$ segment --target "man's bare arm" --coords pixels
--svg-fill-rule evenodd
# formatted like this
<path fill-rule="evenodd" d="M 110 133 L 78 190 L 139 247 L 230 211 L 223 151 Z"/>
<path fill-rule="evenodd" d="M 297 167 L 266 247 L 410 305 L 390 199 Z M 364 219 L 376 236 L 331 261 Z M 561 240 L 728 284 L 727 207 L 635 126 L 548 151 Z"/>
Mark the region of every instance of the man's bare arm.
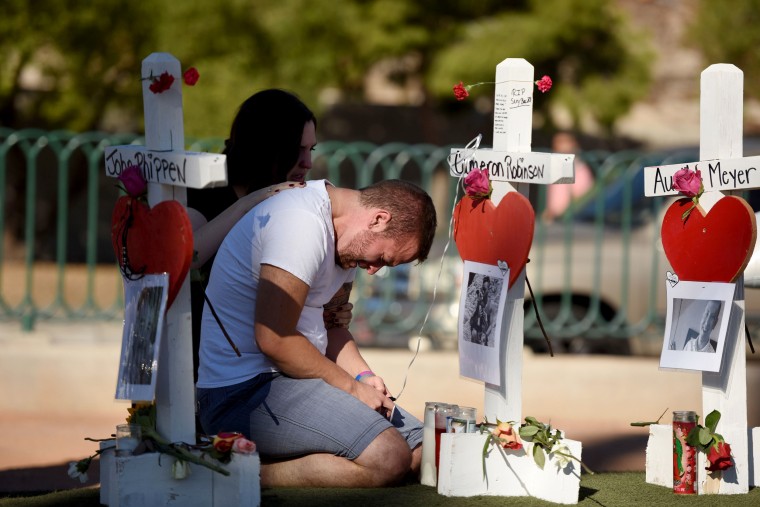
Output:
<path fill-rule="evenodd" d="M 296 329 L 309 289 L 308 285 L 293 275 L 279 268 L 264 264 L 261 268 L 255 315 L 254 329 L 259 350 L 277 365 L 284 374 L 296 378 L 321 378 L 331 385 L 345 391 L 354 396 L 375 410 L 384 407 L 389 410 L 393 405 L 375 389 L 368 385 L 356 382 L 347 371 L 323 355 Z"/>

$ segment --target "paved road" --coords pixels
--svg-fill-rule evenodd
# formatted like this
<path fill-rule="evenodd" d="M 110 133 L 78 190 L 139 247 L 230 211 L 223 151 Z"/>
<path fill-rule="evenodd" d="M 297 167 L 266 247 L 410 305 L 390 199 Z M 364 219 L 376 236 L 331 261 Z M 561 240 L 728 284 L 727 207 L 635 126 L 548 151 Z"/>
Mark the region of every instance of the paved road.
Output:
<path fill-rule="evenodd" d="M 126 403 L 113 400 L 121 331 L 118 324 L 41 326 L 32 334 L 21 333 L 17 324 L 0 324 L 0 441 L 0 491 L 39 490 L 81 486 L 66 476 L 66 463 L 85 457 L 95 449 L 96 443 L 85 441 L 85 437 L 104 438 L 126 417 Z M 593 470 L 644 470 L 647 429 L 630 427 L 630 422 L 655 419 L 665 410 L 701 409 L 701 378 L 699 374 L 659 370 L 657 358 L 606 356 L 556 356 L 534 355 L 528 351 L 524 354 L 522 416 L 532 415 L 565 431 L 568 437 L 583 442 L 583 459 Z M 392 391 L 401 394 L 399 403 L 421 418 L 425 401 L 441 401 L 476 407 L 481 420 L 483 412 L 483 384 L 458 376 L 458 358 L 455 352 L 422 351 L 409 369 L 413 356 L 410 351 L 368 348 L 364 354 L 375 371 L 381 374 Z M 760 426 L 760 401 L 751 396 L 748 406 L 749 426 Z M 760 385 L 760 362 L 750 361 L 748 365 L 748 383 L 751 389 Z M 406 388 L 401 391 L 407 371 Z M 662 421 L 670 421 L 669 412 Z M 98 481 L 95 473 L 90 483 Z"/>

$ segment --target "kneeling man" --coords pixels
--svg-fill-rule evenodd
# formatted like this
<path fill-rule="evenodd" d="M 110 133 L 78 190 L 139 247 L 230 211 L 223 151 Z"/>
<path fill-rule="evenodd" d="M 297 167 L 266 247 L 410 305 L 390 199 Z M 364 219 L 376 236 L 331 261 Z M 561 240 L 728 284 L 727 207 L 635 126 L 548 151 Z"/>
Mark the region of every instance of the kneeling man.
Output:
<path fill-rule="evenodd" d="M 216 316 L 206 304 L 203 312 L 197 393 L 201 423 L 206 434 L 237 430 L 256 442 L 262 458 L 261 486 L 372 487 L 396 484 L 409 475 L 418 476 L 421 455 L 422 423 L 393 403 L 381 377 L 373 375 L 346 326 L 325 327 L 322 307 L 348 301 L 357 266 L 372 275 L 383 267 L 427 259 L 437 223 L 432 199 L 416 185 L 399 180 L 382 181 L 360 190 L 337 188 L 324 180 L 310 181 L 305 189 L 297 189 L 274 196 L 252 209 L 230 232 L 218 251 L 206 291 Z M 240 358 L 225 337 L 220 322 L 240 351 Z"/>

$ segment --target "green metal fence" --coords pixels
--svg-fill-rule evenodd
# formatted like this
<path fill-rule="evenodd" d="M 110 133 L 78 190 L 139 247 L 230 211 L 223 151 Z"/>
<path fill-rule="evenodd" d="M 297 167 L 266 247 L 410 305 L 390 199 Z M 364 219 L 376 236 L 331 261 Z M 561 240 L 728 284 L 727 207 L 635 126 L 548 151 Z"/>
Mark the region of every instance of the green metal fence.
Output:
<path fill-rule="evenodd" d="M 113 180 L 104 176 L 103 151 L 106 146 L 143 142 L 139 136 L 53 131 L 0 129 L 0 321 L 18 321 L 25 330 L 42 320 L 121 320 L 123 305 L 121 283 L 110 244 L 110 214 L 119 192 Z M 527 272 L 544 324 L 552 338 L 578 350 L 596 340 L 627 338 L 644 334 L 662 335 L 666 262 L 659 246 L 659 218 L 665 201 L 643 197 L 643 166 L 697 160 L 696 149 L 656 153 L 591 151 L 580 154 L 596 176 L 593 190 L 571 204 L 564 214 L 551 222 L 543 220 L 547 189 L 535 186 L 530 196 L 536 210 L 537 224 Z M 327 178 L 337 185 L 357 188 L 382 178 L 405 178 L 429 190 L 436 203 L 441 224 L 433 251 L 425 264 L 384 270 L 372 277 L 359 272 L 354 290 L 355 316 L 351 327 L 359 342 L 405 344 L 406 339 L 422 333 L 439 346 L 455 346 L 462 267 L 448 226 L 458 190 L 458 180 L 449 176 L 446 160 L 450 148 L 430 145 L 351 143 L 326 141 L 319 144 L 310 178 Z M 543 341 L 534 312 L 526 307 L 526 340 L 539 344 Z M 221 139 L 190 141 L 189 150 L 218 152 L 222 146 Z"/>

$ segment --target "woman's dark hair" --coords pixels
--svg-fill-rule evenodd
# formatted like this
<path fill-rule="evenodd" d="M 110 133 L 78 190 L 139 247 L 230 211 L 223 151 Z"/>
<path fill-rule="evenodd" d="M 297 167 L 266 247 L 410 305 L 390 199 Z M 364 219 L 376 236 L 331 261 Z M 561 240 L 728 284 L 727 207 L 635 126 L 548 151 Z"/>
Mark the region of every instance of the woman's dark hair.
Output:
<path fill-rule="evenodd" d="M 316 128 L 316 119 L 313 113 L 295 94 L 279 89 L 268 89 L 256 93 L 243 102 L 232 124 L 229 138 L 225 143 L 225 153 L 227 157 L 228 185 L 245 187 L 248 193 L 267 186 L 285 181 L 287 172 L 292 169 L 298 159 L 304 125 L 309 121 L 313 121 Z"/>

